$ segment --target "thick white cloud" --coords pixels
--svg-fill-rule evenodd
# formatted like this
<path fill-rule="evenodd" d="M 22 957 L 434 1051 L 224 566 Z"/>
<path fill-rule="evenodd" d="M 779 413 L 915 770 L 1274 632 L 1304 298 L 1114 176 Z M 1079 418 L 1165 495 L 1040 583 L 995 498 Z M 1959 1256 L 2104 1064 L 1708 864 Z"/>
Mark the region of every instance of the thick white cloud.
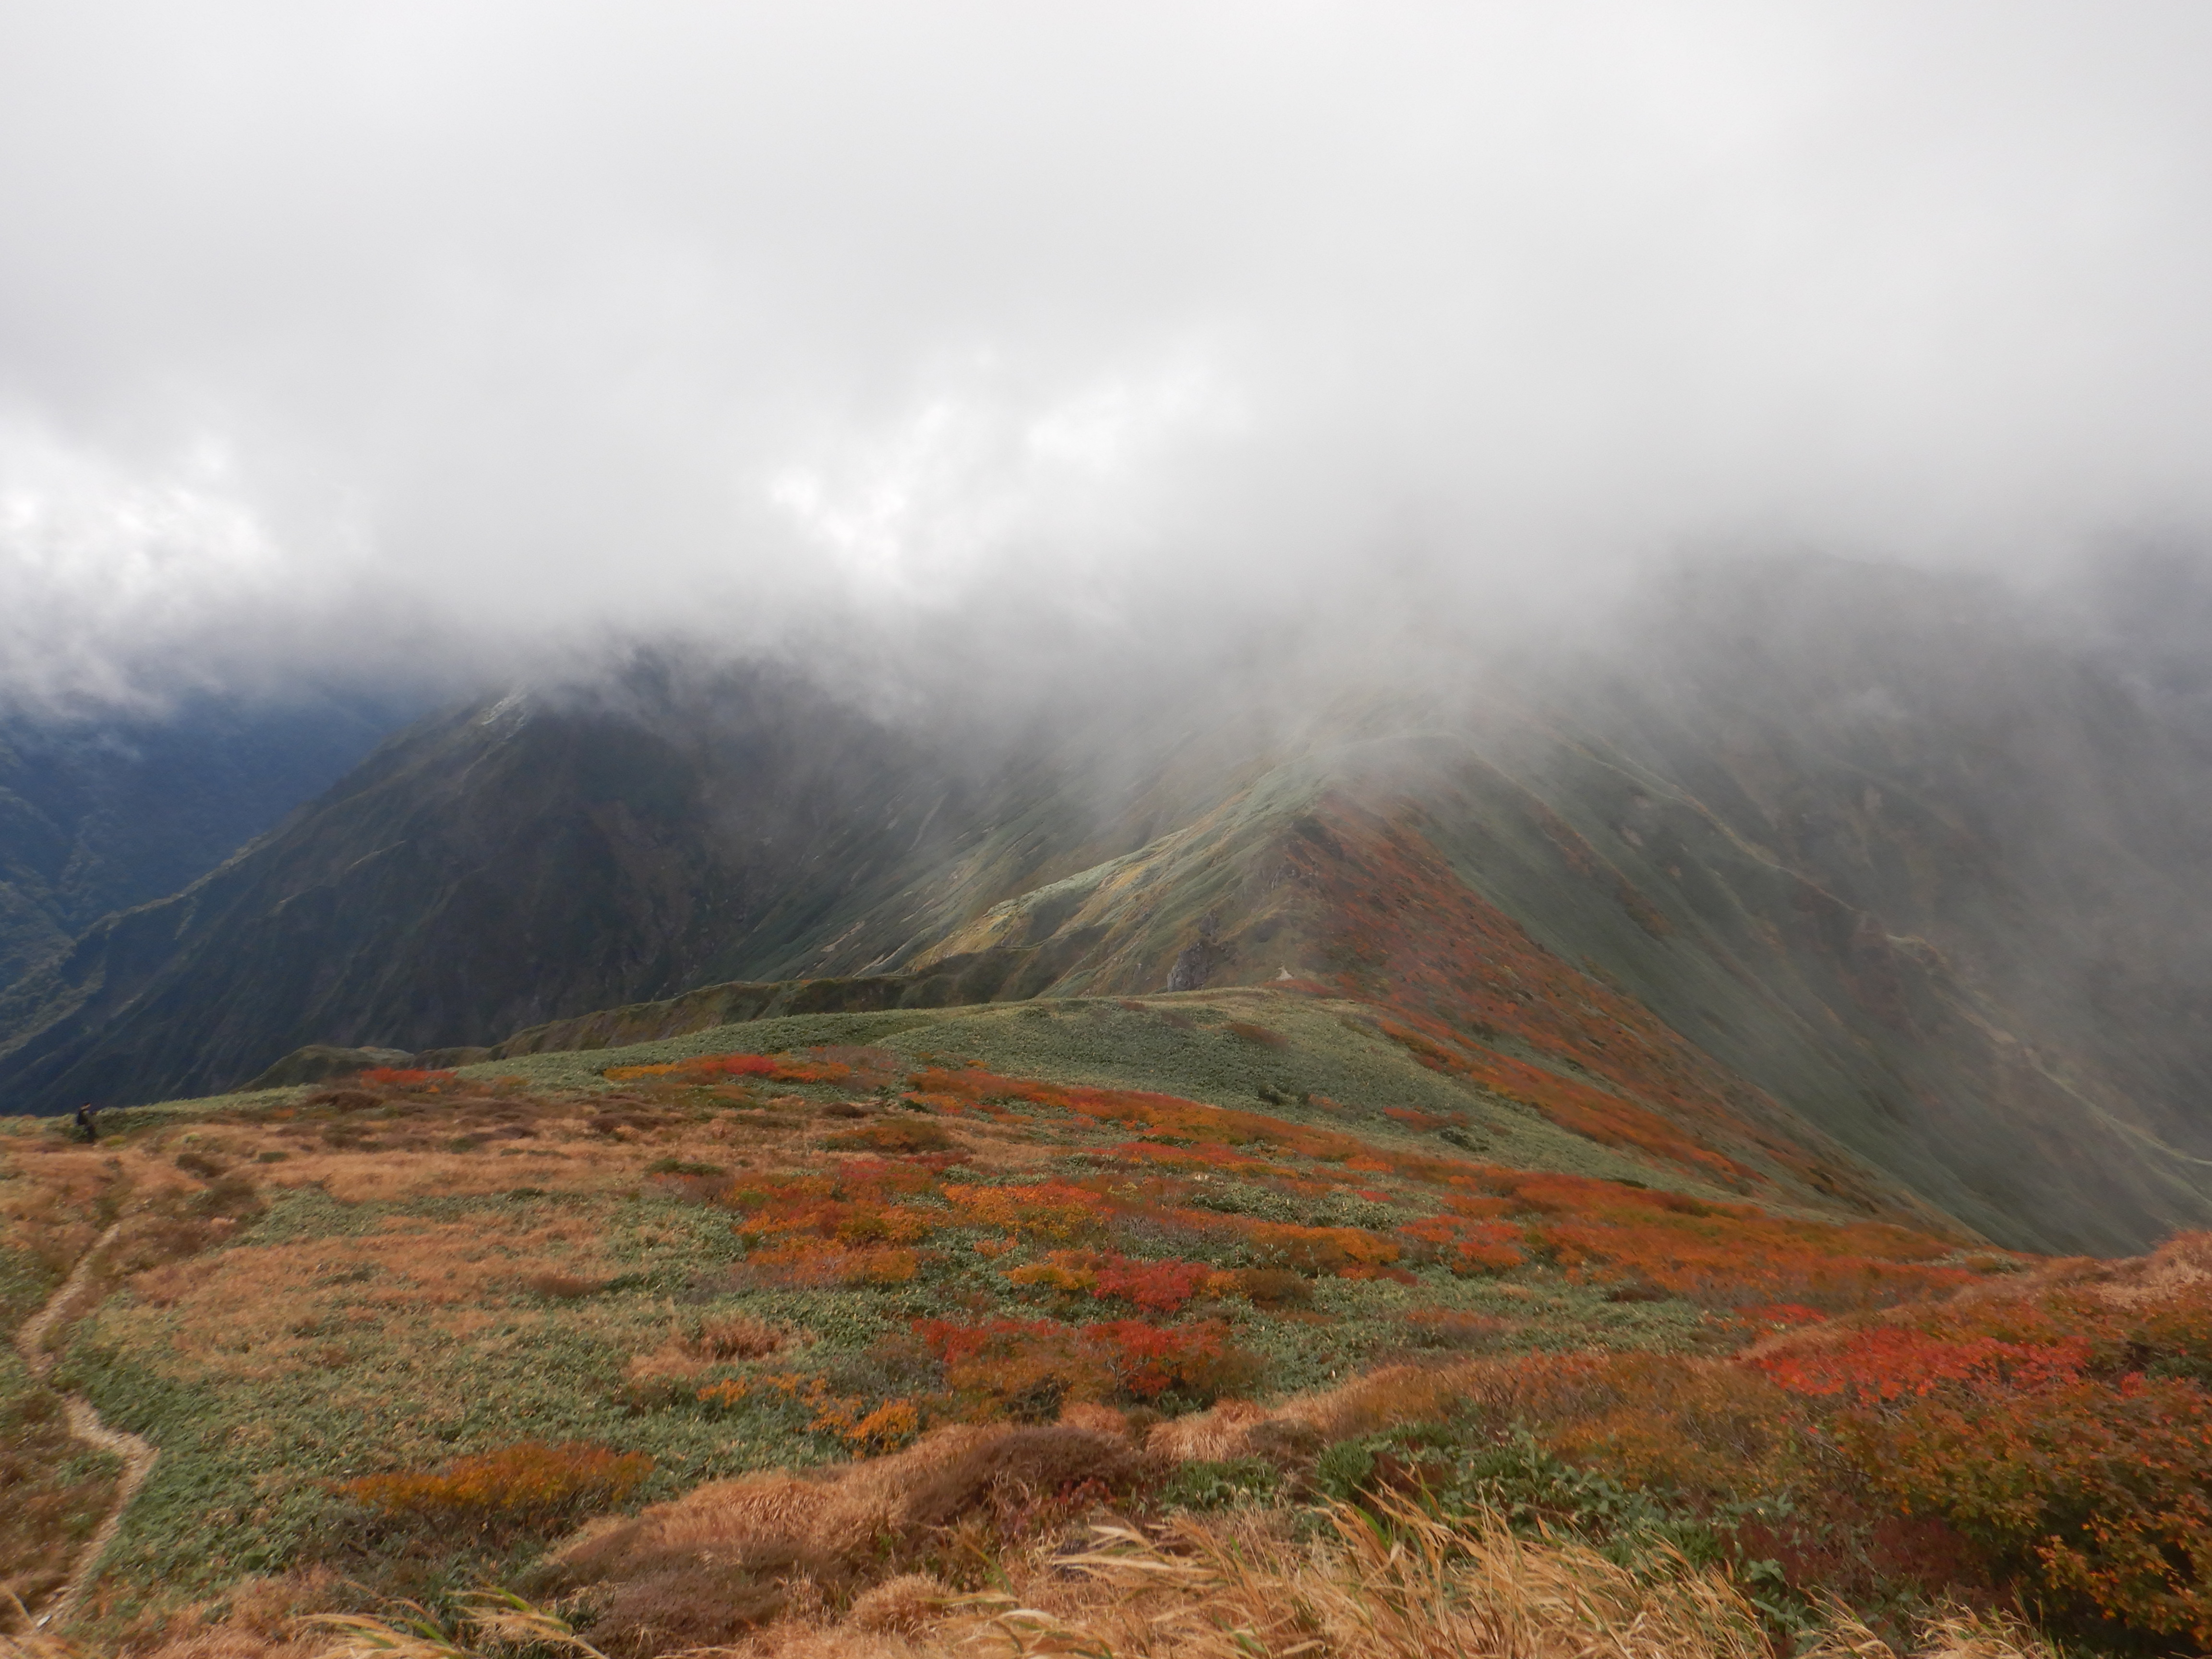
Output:
<path fill-rule="evenodd" d="M 1597 580 L 1686 544 L 1776 541 L 1936 559 L 2035 562 L 2112 532 L 2209 520 L 2212 112 L 2197 84 L 2212 20 L 2183 5 L 611 6 L 441 4 L 14 5 L 0 13 L 0 690 L 64 700 L 349 664 L 504 667 L 644 635 L 754 644 L 801 629 L 986 627 L 1033 648 L 1073 633 L 1141 638 L 1188 624 L 1426 612 Z"/>

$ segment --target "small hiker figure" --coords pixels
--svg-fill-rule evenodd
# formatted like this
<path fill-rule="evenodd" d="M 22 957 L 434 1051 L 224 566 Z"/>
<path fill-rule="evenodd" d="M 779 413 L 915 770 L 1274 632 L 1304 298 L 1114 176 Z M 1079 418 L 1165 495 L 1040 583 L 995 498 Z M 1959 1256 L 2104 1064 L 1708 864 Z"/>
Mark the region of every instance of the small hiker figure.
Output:
<path fill-rule="evenodd" d="M 95 1109 L 88 1103 L 77 1108 L 74 1116 L 75 1124 L 87 1144 L 95 1144 L 98 1138 L 95 1121 Z"/>

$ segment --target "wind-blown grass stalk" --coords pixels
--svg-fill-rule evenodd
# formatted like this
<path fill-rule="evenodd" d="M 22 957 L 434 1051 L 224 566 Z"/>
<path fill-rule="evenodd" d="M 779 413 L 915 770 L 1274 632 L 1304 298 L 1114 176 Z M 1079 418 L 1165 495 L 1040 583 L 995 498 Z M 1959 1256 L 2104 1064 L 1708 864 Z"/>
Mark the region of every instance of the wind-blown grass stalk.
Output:
<path fill-rule="evenodd" d="M 1245 1525 L 1182 1517 L 1159 1534 L 1102 1527 L 1096 1548 L 1050 1562 L 1121 1594 L 1110 1606 L 1057 1614 L 1002 1603 L 967 1643 L 1021 1656 L 1081 1656 L 1081 1659 L 1764 1659 L 1772 1650 L 1755 1610 L 1722 1571 L 1696 1568 L 1674 1552 L 1656 1552 L 1630 1568 L 1575 1540 L 1516 1534 L 1495 1515 L 1444 1520 L 1407 1500 L 1385 1501 L 1378 1513 L 1332 1505 L 1328 1536 L 1304 1544 Z M 1922 1659 L 2051 1659 L 2048 1646 L 2017 1621 L 1954 1611 L 1927 1621 L 1914 1648 Z M 1806 1659 L 1899 1659 L 1873 1631 L 1838 1606 Z"/>
<path fill-rule="evenodd" d="M 1724 1573 L 1660 1550 L 1628 1566 L 1573 1540 L 1516 1534 L 1495 1515 L 1444 1519 L 1401 1498 L 1372 1511 L 1333 1504 L 1322 1537 L 1301 1541 L 1255 1522 L 1181 1517 L 1155 1532 L 1116 1524 L 1095 1528 L 1092 1548 L 1038 1558 L 1008 1594 L 918 1599 L 935 1610 L 927 1626 L 897 1635 L 859 1615 L 835 1627 L 805 1620 L 762 1629 L 741 1650 L 765 1659 L 1766 1659 L 1772 1648 L 1755 1610 Z M 552 1649 L 606 1659 L 563 1620 L 502 1591 L 467 1597 L 465 1644 L 419 1607 L 397 1621 L 355 1617 L 309 1621 L 343 1638 L 317 1659 L 483 1659 L 492 1654 Z M 1922 1622 L 1914 1659 L 2052 1659 L 2052 1650 L 2017 1620 L 1951 1609 Z M 1838 1604 L 1799 1659 L 1901 1659 L 1896 1649 Z"/>
<path fill-rule="evenodd" d="M 580 1636 L 568 1621 L 509 1591 L 495 1588 L 462 1596 L 464 1632 L 451 1632 L 419 1603 L 407 1603 L 408 1613 L 392 1620 L 356 1615 L 325 1615 L 301 1621 L 307 1628 L 332 1632 L 341 1639 L 319 1653 L 317 1659 L 473 1659 L 484 1650 L 515 1649 L 566 1651 L 590 1659 L 607 1659 L 599 1649 Z"/>

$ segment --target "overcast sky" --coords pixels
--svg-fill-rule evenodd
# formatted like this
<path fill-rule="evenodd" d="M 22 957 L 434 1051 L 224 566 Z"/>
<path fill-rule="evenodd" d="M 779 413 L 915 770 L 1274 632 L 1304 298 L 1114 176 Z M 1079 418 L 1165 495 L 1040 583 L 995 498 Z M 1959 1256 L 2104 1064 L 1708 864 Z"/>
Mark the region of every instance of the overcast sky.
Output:
<path fill-rule="evenodd" d="M 19 0 L 0 9 L 0 693 L 90 701 L 349 668 L 556 659 L 634 635 L 758 643 L 796 629 L 885 628 L 954 653 L 1260 620 L 1480 608 L 1498 596 L 1599 588 L 1685 548 L 1814 545 L 1866 556 L 2032 566 L 2114 536 L 2212 523 L 2211 11 L 2179 4 L 1003 4 L 120 3 Z"/>

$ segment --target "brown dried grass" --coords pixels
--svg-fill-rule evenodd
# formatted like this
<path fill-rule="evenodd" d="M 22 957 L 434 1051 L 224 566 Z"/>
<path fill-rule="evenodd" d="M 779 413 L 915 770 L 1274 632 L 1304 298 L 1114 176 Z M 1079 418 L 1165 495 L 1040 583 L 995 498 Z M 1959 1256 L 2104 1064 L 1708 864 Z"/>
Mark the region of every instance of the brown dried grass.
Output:
<path fill-rule="evenodd" d="M 782 1350 L 792 1336 L 783 1327 L 744 1315 L 707 1319 L 690 1329 L 672 1324 L 666 1340 L 653 1352 L 632 1357 L 625 1370 L 625 1384 L 632 1398 L 647 1401 L 690 1392 L 708 1370 L 718 1365 L 763 1357 Z"/>
<path fill-rule="evenodd" d="M 1911 1659 L 2058 1659 L 2059 1650 L 2032 1626 L 2008 1613 L 1953 1607 L 1920 1621 Z M 1827 1608 L 1827 1626 L 1813 1645 L 1800 1650 L 1797 1659 L 1905 1659 L 1848 1609 L 1838 1606 Z"/>
<path fill-rule="evenodd" d="M 780 1471 L 708 1485 L 634 1517 L 597 1522 L 558 1548 L 550 1559 L 554 1583 L 589 1591 L 611 1649 L 634 1655 L 727 1640 L 788 1610 L 800 1588 L 840 1601 L 914 1563 L 957 1528 L 977 1550 L 992 1538 L 988 1521 L 1075 1488 L 1102 1492 L 1129 1488 L 1152 1468 L 1126 1439 L 1064 1424 L 1052 1426 L 963 1425 L 938 1430 L 904 1451 L 808 1479 Z"/>
<path fill-rule="evenodd" d="M 392 1217 L 376 1231 L 358 1237 L 240 1246 L 153 1267 L 125 1280 L 131 1297 L 110 1299 L 97 1316 L 105 1338 L 158 1357 L 165 1372 L 187 1382 L 218 1377 L 258 1381 L 329 1364 L 333 1339 L 388 1346 L 427 1340 L 433 1328 L 442 1338 L 465 1338 L 492 1324 L 544 1318 L 543 1311 L 517 1312 L 507 1306 L 525 1272 L 570 1273 L 595 1284 L 615 1269 L 601 1229 L 587 1217 L 570 1214 L 550 1219 L 524 1212 L 478 1213 L 451 1223 Z"/>
<path fill-rule="evenodd" d="M 13 1648 L 0 1636 L 0 1659 L 107 1659 L 110 1655 L 128 1654 L 134 1659 L 313 1659 L 329 1645 L 305 1626 L 309 1616 L 337 1609 L 359 1587 L 344 1583 L 327 1569 L 315 1567 L 276 1577 L 246 1578 L 230 1587 L 214 1607 L 173 1607 L 131 1621 L 95 1649 L 52 1635 L 40 1639 L 44 1644 Z"/>
<path fill-rule="evenodd" d="M 60 1396 L 31 1381 L 12 1364 L 0 1370 L 0 1630 L 30 1627 L 25 1607 L 41 1611 L 65 1582 L 82 1540 L 112 1504 L 117 1482 L 115 1468 L 105 1460 L 88 1468 L 76 1462 L 77 1446 L 67 1425 Z"/>
<path fill-rule="evenodd" d="M 799 1583 L 789 1615 L 769 1626 L 696 1643 L 696 1631 L 594 1632 L 607 1651 L 778 1659 L 948 1659 L 1081 1655 L 1083 1659 L 1765 1659 L 1772 1648 L 1755 1611 L 1723 1573 L 1657 1554 L 1630 1568 L 1577 1543 L 1514 1534 L 1493 1516 L 1445 1522 L 1407 1503 L 1380 1516 L 1339 1506 L 1321 1540 L 1300 1540 L 1275 1516 L 1179 1521 L 1146 1534 L 1120 1524 L 1094 1528 L 1092 1547 L 1074 1553 L 1036 1548 L 1007 1561 L 1003 1592 L 962 1596 L 928 1575 L 901 1574 L 864 1593 L 837 1619 L 811 1580 Z M 472 1646 L 425 1618 L 324 1620 L 344 1638 L 314 1659 L 473 1659 L 505 1642 L 605 1656 L 562 1621 L 510 1595 L 472 1598 Z M 2053 1648 L 2017 1619 L 1949 1609 L 1921 1622 L 1911 1659 L 2056 1659 Z M 1837 1607 L 1800 1659 L 1905 1659 L 1846 1609 Z"/>
<path fill-rule="evenodd" d="M 1513 1656 L 1513 1659 L 1765 1659 L 1769 1645 L 1755 1612 L 1724 1576 L 1661 1555 L 1634 1571 L 1580 1544 L 1517 1536 L 1492 1516 L 1449 1523 L 1405 1503 L 1379 1516 L 1340 1505 L 1329 1511 L 1330 1533 L 1318 1547 L 1255 1524 L 1179 1519 L 1157 1537 L 1115 1526 L 1098 1529 L 1099 1547 L 1057 1564 L 1119 1594 L 1114 1603 L 1065 1617 L 1046 1608 L 1007 1607 L 994 1620 L 1014 1652 L 1083 1652 L 1175 1659 L 1240 1659 L 1316 1651 L 1349 1659 L 1430 1659 L 1461 1654 Z"/>
<path fill-rule="evenodd" d="M 1147 1449 L 1172 1462 L 1221 1461 L 1253 1456 L 1282 1456 L 1401 1425 L 1447 1417 L 1496 1370 L 1494 1361 L 1474 1360 L 1439 1365 L 1397 1365 L 1372 1371 L 1332 1389 L 1291 1398 L 1272 1408 L 1226 1400 L 1204 1412 L 1157 1424 L 1150 1431 Z"/>
<path fill-rule="evenodd" d="M 1765 1659 L 1771 1647 L 1754 1610 L 1725 1575 L 1662 1554 L 1628 1568 L 1577 1542 L 1516 1535 L 1493 1516 L 1446 1522 L 1407 1503 L 1379 1516 L 1338 1506 L 1320 1543 L 1302 1541 L 1261 1517 L 1209 1521 L 1184 1516 L 1155 1534 L 1106 1526 L 1091 1551 L 1037 1559 L 986 1620 L 940 1626 L 924 1645 L 926 1654 L 1081 1655 L 1091 1659 L 1286 1659 L 1302 1654 L 1339 1659 L 1438 1659 L 1468 1654 L 1506 1659 Z M 2019 1620 L 1953 1610 L 1923 1622 L 1911 1651 L 1917 1659 L 2055 1659 L 2050 1645 Z M 1901 1659 L 1899 1655 L 1840 1607 L 1801 1659 Z"/>

